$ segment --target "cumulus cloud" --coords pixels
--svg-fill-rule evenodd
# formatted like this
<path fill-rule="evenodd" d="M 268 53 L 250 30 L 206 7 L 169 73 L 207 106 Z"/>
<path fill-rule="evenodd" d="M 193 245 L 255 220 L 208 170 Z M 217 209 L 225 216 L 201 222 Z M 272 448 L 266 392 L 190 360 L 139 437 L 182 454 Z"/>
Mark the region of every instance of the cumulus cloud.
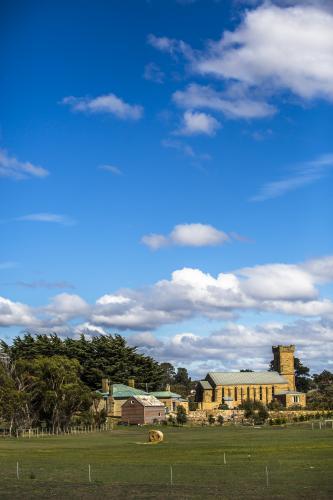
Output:
<path fill-rule="evenodd" d="M 17 180 L 21 180 L 30 178 L 35 177 L 41 178 L 45 177 L 50 174 L 46 169 L 40 166 L 37 166 L 29 162 L 24 162 L 20 161 L 14 157 L 8 155 L 7 151 L 0 149 L 0 177 L 6 177 L 11 178 Z"/>
<path fill-rule="evenodd" d="M 39 323 L 32 310 L 29 306 L 26 305 L 19 302 L 14 302 L 4 297 L 0 297 L 0 326 L 5 327 L 15 325 L 19 326 L 36 325 Z"/>
<path fill-rule="evenodd" d="M 220 128 L 220 123 L 212 116 L 208 114 L 202 112 L 198 112 L 187 110 L 183 115 L 182 123 L 181 127 L 174 133 L 181 135 L 188 135 L 188 136 L 201 134 L 205 135 L 214 136 L 218 128 Z"/>
<path fill-rule="evenodd" d="M 229 273 L 221 273 L 215 277 L 198 269 L 184 268 L 173 272 L 170 280 L 162 280 L 149 287 L 139 290 L 122 290 L 121 293 L 106 295 L 99 301 L 93 312 L 93 323 L 126 329 L 151 330 L 168 323 L 174 323 L 198 316 L 214 319 L 227 319 L 246 311 L 271 312 L 308 317 L 333 317 L 333 304 L 331 300 L 320 297 L 319 290 L 315 285 L 321 283 L 322 277 L 318 278 L 321 258 L 307 263 L 297 265 L 271 264 L 240 269 Z M 325 259 L 325 265 L 331 276 L 333 260 Z M 310 269 L 317 269 L 313 274 Z"/>
<path fill-rule="evenodd" d="M 258 194 L 251 198 L 250 201 L 259 202 L 274 198 L 276 198 L 284 195 L 291 191 L 293 191 L 311 184 L 319 180 L 329 173 L 329 171 L 333 166 L 333 153 L 329 153 L 320 156 L 313 160 L 305 163 L 294 168 L 291 174 L 282 179 L 266 183 L 259 191 Z"/>
<path fill-rule="evenodd" d="M 50 317 L 45 320 L 47 321 L 49 320 L 51 324 L 55 324 L 65 322 L 74 318 L 82 317 L 86 317 L 89 313 L 90 309 L 89 305 L 78 295 L 74 294 L 62 293 L 55 296 L 52 300 L 49 305 L 42 309 L 40 311 Z"/>
<path fill-rule="evenodd" d="M 251 327 L 243 324 L 229 323 L 219 330 L 200 335 L 189 332 L 180 333 L 161 339 L 151 333 L 148 335 L 144 333 L 141 341 L 140 335 L 135 337 L 135 341 L 129 338 L 130 342 L 140 347 L 142 351 L 161 361 L 168 361 L 175 365 L 185 364 L 194 378 L 203 378 L 208 371 L 238 371 L 242 369 L 267 370 L 272 356 L 271 345 L 288 344 L 292 341 L 297 346 L 296 356 L 301 358 L 302 362 L 310 367 L 313 372 L 319 371 L 333 363 L 333 323 L 329 321 L 318 320 L 314 321 L 304 320 L 298 320 L 289 324 L 277 323 L 264 323 Z M 323 351 L 322 345 L 326 345 Z"/>
<path fill-rule="evenodd" d="M 98 298 L 95 304 L 89 305 L 79 295 L 65 293 L 58 295 L 46 306 L 33 309 L 26 305 L 16 303 L 4 298 L 0 321 L 4 325 L 24 324 L 28 328 L 30 323 L 36 325 L 37 317 L 41 327 L 62 328 L 69 321 L 87 322 L 98 327 L 123 330 L 150 331 L 164 325 L 200 317 L 216 320 L 229 320 L 246 312 L 275 313 L 333 321 L 333 303 L 329 298 L 321 297 L 320 285 L 333 282 L 333 256 L 297 264 L 276 263 L 244 268 L 214 276 L 194 268 L 185 268 L 174 271 L 169 279 L 164 279 L 142 289 L 122 289 L 112 293 L 108 293 Z"/>
<path fill-rule="evenodd" d="M 30 214 L 18 217 L 14 220 L 19 221 L 25 221 L 40 222 L 55 223 L 65 225 L 71 225 L 75 224 L 75 220 L 65 215 L 49 213 L 36 213 L 34 214 Z"/>
<path fill-rule="evenodd" d="M 169 235 L 166 236 L 157 234 L 144 235 L 141 241 L 152 249 L 155 250 L 168 245 L 200 247 L 205 246 L 215 246 L 226 242 L 229 240 L 229 236 L 222 231 L 217 229 L 210 225 L 197 223 L 190 224 L 180 224 L 175 226 Z"/>
<path fill-rule="evenodd" d="M 85 112 L 95 114 L 102 113 L 111 114 L 122 120 L 139 120 L 143 115 L 143 106 L 135 104 L 135 105 L 126 103 L 124 100 L 112 93 L 99 96 L 94 98 L 86 97 L 77 97 L 71 96 L 65 97 L 62 101 L 62 103 L 69 106 L 73 112 Z"/>
<path fill-rule="evenodd" d="M 285 8 L 266 3 L 254 10 L 247 11 L 242 23 L 232 32 L 225 32 L 219 41 L 210 43 L 209 47 L 195 63 L 195 70 L 203 75 L 208 74 L 218 78 L 235 80 L 244 83 L 250 87 L 269 87 L 276 90 L 288 90 L 299 97 L 307 99 L 318 98 L 333 99 L 333 15 L 320 7 L 300 5 Z"/>
<path fill-rule="evenodd" d="M 185 41 L 151 35 L 148 40 L 151 46 L 174 57 L 180 56 L 185 59 L 187 73 L 213 79 L 218 90 L 211 85 L 191 84 L 185 89 L 176 91 L 173 95 L 173 100 L 177 105 L 191 110 L 198 109 L 207 109 L 222 113 L 230 118 L 243 118 L 248 119 L 270 117 L 277 111 L 274 98 L 282 94 L 289 95 L 301 101 L 311 101 L 315 99 L 333 100 L 333 8 L 326 8 L 331 2 L 319 1 L 302 2 L 281 0 L 274 3 L 251 1 L 253 8 L 245 11 L 240 22 L 233 31 L 224 31 L 219 40 L 208 40 L 203 50 L 193 50 Z"/>

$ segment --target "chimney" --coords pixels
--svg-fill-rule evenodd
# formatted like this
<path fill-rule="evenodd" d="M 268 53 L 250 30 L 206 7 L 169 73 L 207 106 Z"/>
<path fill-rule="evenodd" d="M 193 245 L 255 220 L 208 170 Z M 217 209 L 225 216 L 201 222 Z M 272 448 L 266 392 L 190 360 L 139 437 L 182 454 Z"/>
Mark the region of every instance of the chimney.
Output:
<path fill-rule="evenodd" d="M 165 391 L 169 391 L 170 393 L 171 387 L 170 389 L 170 384 L 166 384 Z"/>
<path fill-rule="evenodd" d="M 102 392 L 105 393 L 109 393 L 110 389 L 109 380 L 108 378 L 102 378 Z"/>
<path fill-rule="evenodd" d="M 129 378 L 128 381 L 128 386 L 132 388 L 135 388 L 135 379 L 133 378 Z"/>

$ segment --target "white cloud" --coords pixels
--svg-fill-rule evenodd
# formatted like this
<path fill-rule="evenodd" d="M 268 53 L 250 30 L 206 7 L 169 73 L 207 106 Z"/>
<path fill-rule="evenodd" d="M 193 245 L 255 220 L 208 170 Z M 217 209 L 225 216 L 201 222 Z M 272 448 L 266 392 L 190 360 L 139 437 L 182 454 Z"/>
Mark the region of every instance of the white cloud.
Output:
<path fill-rule="evenodd" d="M 296 343 L 296 356 L 300 358 L 305 365 L 310 366 L 312 372 L 320 371 L 333 362 L 333 322 L 321 321 L 309 321 L 299 320 L 289 324 L 277 323 L 273 324 L 265 323 L 252 327 L 245 325 L 233 323 L 229 323 L 220 330 L 200 335 L 189 332 L 175 334 L 165 339 L 160 339 L 157 335 L 150 334 L 147 342 L 145 332 L 142 339 L 138 336 L 135 343 L 146 353 L 161 361 L 168 361 L 176 366 L 180 364 L 187 367 L 194 378 L 203 378 L 208 371 L 238 371 L 242 369 L 263 370 L 267 369 L 272 356 L 271 345 Z M 326 345 L 323 351 L 322 345 Z"/>
<path fill-rule="evenodd" d="M 316 290 L 312 276 L 301 267 L 296 265 L 280 264 L 267 264 L 267 265 L 244 268 L 237 272 L 238 275 L 246 278 L 241 285 L 243 291 L 246 295 L 258 300 L 288 300 L 293 301 L 298 299 L 309 300 L 318 297 L 318 291 Z"/>
<path fill-rule="evenodd" d="M 331 300 L 320 298 L 319 291 L 315 285 L 322 283 L 322 275 L 318 276 L 318 269 L 323 269 L 320 259 L 297 265 L 271 264 L 242 269 L 229 273 L 221 273 L 215 277 L 198 269 L 184 268 L 173 272 L 170 280 L 162 280 L 147 288 L 140 290 L 121 290 L 121 302 L 113 300 L 120 293 L 103 296 L 103 303 L 99 302 L 93 313 L 93 323 L 126 329 L 149 330 L 168 323 L 174 323 L 198 316 L 214 319 L 227 319 L 243 311 L 271 312 L 308 317 L 320 317 L 333 318 L 333 304 Z M 325 267 L 330 277 L 333 272 L 333 259 L 325 258 Z M 310 269 L 315 269 L 313 275 Z"/>
<path fill-rule="evenodd" d="M 219 122 L 212 116 L 208 114 L 201 112 L 197 112 L 188 110 L 184 112 L 181 128 L 176 131 L 177 134 L 184 135 L 197 135 L 202 134 L 211 136 L 215 135 L 216 131 L 220 126 Z"/>
<path fill-rule="evenodd" d="M 329 153 L 320 156 L 312 161 L 306 162 L 294 169 L 290 175 L 282 179 L 266 183 L 259 191 L 260 192 L 249 200 L 258 202 L 282 196 L 289 192 L 306 186 L 319 180 L 329 173 L 329 169 L 333 167 L 333 153 Z"/>
<path fill-rule="evenodd" d="M 164 73 L 156 63 L 152 62 L 149 63 L 145 65 L 143 77 L 147 80 L 157 83 L 161 84 L 163 83 L 165 78 L 165 74 Z"/>
<path fill-rule="evenodd" d="M 14 302 L 4 297 L 0 297 L 0 326 L 5 327 L 15 325 L 21 326 L 34 325 L 38 325 L 38 320 L 34 315 L 32 309 L 28 306 L 19 302 Z"/>
<path fill-rule="evenodd" d="M 71 218 L 66 215 L 55 214 L 51 213 L 37 213 L 33 214 L 30 214 L 19 217 L 14 220 L 21 221 L 44 222 L 56 223 L 66 225 L 71 225 L 75 224 L 75 221 Z"/>
<path fill-rule="evenodd" d="M 221 230 L 219 230 L 208 224 L 193 223 L 191 224 L 180 224 L 175 226 L 169 235 L 166 236 L 158 234 L 144 235 L 141 241 L 152 249 L 155 250 L 168 245 L 200 247 L 205 246 L 215 246 L 226 242 L 229 240 L 229 236 Z"/>
<path fill-rule="evenodd" d="M 266 87 L 276 90 L 287 90 L 304 99 L 321 98 L 333 100 L 333 15 L 320 7 L 300 5 L 285 8 L 266 3 L 256 9 L 247 11 L 242 24 L 232 32 L 225 32 L 219 41 L 210 43 L 208 48 L 195 63 L 194 70 L 204 75 L 208 75 L 228 80 L 234 80 L 245 83 L 248 87 Z"/>
<path fill-rule="evenodd" d="M 85 317 L 89 314 L 90 308 L 88 304 L 78 295 L 74 294 L 62 293 L 54 297 L 49 305 L 41 310 L 42 313 L 49 315 L 49 320 L 51 324 L 54 323 L 65 322 L 73 318 Z"/>
<path fill-rule="evenodd" d="M 142 237 L 141 242 L 146 245 L 150 248 L 154 250 L 170 245 L 170 241 L 167 237 L 160 234 L 156 234 L 152 233 L 153 234 L 146 235 Z"/>
<path fill-rule="evenodd" d="M 8 326 L 12 325 L 37 326 L 52 329 L 56 328 L 73 327 L 73 322 L 78 320 L 103 328 L 116 328 L 122 330 L 149 331 L 164 325 L 200 317 L 216 320 L 231 319 L 245 312 L 275 313 L 333 321 L 333 301 L 320 295 L 320 285 L 333 282 L 333 257 L 329 256 L 298 264 L 288 264 L 276 263 L 244 268 L 231 272 L 221 273 L 215 276 L 194 268 L 185 268 L 174 271 L 169 279 L 161 280 L 147 287 L 138 289 L 124 289 L 101 296 L 94 305 L 89 305 L 78 295 L 65 293 L 55 296 L 47 306 L 34 308 L 3 298 L 0 313 L 0 324 Z"/>
<path fill-rule="evenodd" d="M 99 96 L 94 98 L 86 97 L 77 97 L 71 96 L 65 97 L 62 101 L 62 103 L 69 106 L 73 111 L 80 112 L 86 112 L 95 114 L 98 113 L 106 113 L 111 114 L 120 119 L 127 120 L 125 119 L 138 120 L 143 116 L 143 107 L 137 104 L 133 105 L 127 103 L 122 99 L 111 93 Z"/>
<path fill-rule="evenodd" d="M 29 162 L 23 162 L 18 160 L 14 157 L 10 157 L 6 151 L 0 148 L 0 177 L 5 177 L 12 178 L 17 180 L 21 180 L 33 177 L 37 177 L 41 178 L 45 177 L 50 174 L 46 169 L 40 166 L 36 166 Z"/>
<path fill-rule="evenodd" d="M 247 0 L 253 6 L 260 3 L 258 7 L 245 10 L 241 21 L 233 31 L 224 31 L 219 41 L 208 40 L 202 50 L 193 50 L 185 41 L 151 35 L 148 40 L 151 45 L 160 51 L 168 53 L 175 58 L 182 56 L 186 63 L 186 72 L 208 78 L 214 78 L 218 91 L 210 85 L 191 84 L 184 90 L 178 90 L 173 95 L 173 99 L 176 104 L 187 109 L 208 109 L 223 113 L 226 117 L 247 119 L 270 117 L 277 111 L 273 99 L 278 96 L 291 94 L 294 103 L 296 98 L 300 101 L 310 101 L 316 99 L 333 100 L 333 12 L 331 2 L 321 1 L 307 1 L 300 2 L 288 0 L 258 2 Z"/>
<path fill-rule="evenodd" d="M 221 112 L 230 118 L 261 118 L 273 115 L 276 111 L 274 107 L 268 104 L 261 99 L 254 99 L 247 96 L 245 90 L 239 86 L 237 88 L 233 85 L 233 92 L 230 91 L 218 92 L 211 87 L 195 84 L 191 84 L 183 91 L 177 91 L 172 95 L 173 100 L 178 106 L 193 109 L 198 108 L 215 110 L 213 111 Z"/>
<path fill-rule="evenodd" d="M 229 240 L 228 235 L 222 231 L 218 230 L 210 225 L 196 223 L 198 224 L 184 224 L 176 225 L 169 236 L 175 245 L 184 246 L 193 246 L 197 247 L 204 246 L 212 246 L 221 244 Z"/>
<path fill-rule="evenodd" d="M 104 170 L 110 172 L 115 175 L 122 175 L 123 173 L 120 168 L 116 167 L 118 166 L 110 165 L 100 165 L 98 168 L 102 170 Z"/>

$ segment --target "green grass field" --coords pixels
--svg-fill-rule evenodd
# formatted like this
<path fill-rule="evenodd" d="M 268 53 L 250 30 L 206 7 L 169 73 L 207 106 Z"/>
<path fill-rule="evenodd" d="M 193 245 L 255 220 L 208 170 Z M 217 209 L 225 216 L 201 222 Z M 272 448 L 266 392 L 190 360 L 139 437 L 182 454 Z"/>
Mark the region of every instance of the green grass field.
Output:
<path fill-rule="evenodd" d="M 210 497 L 232 499 L 239 498 L 324 499 L 333 498 L 333 429 L 312 430 L 309 424 L 283 428 L 216 427 L 210 428 L 162 428 L 166 441 L 157 445 L 144 444 L 147 440 L 148 428 L 121 428 L 110 432 L 55 437 L 8 439 L 0 439 L 0 498 L 74 498 L 206 498 Z M 91 482 L 89 482 L 88 468 L 91 464 Z M 17 461 L 19 465 L 19 480 L 16 475 Z"/>

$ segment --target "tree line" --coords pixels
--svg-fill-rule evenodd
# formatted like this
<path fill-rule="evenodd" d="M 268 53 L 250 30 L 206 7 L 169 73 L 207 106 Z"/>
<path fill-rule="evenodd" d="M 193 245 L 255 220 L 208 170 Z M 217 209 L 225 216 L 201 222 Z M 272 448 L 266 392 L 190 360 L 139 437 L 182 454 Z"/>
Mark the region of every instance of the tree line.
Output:
<path fill-rule="evenodd" d="M 139 353 L 136 347 L 129 346 L 121 335 L 102 335 L 87 339 L 83 335 L 76 339 L 70 338 L 63 339 L 55 334 L 36 334 L 27 333 L 20 337 L 16 337 L 10 345 L 0 340 L 0 423 L 7 425 L 11 431 L 34 427 L 43 424 L 54 431 L 68 428 L 75 418 L 78 422 L 83 421 L 89 425 L 93 423 L 99 425 L 105 418 L 104 412 L 90 411 L 94 407 L 97 411 L 99 395 L 95 391 L 101 387 L 101 379 L 107 377 L 113 383 L 127 383 L 129 378 L 135 378 L 136 387 L 149 391 L 164 390 L 168 384 L 172 391 L 186 397 L 197 383 L 191 380 L 186 369 L 182 367 L 175 368 L 171 363 L 159 363 L 149 356 Z M 317 375 L 310 376 L 310 370 L 295 358 L 296 388 L 303 392 L 308 392 L 307 400 L 309 408 L 333 409 L 333 374 L 326 370 Z"/>
<path fill-rule="evenodd" d="M 149 356 L 139 353 L 136 347 L 129 346 L 121 335 L 100 335 L 88 340 L 83 334 L 78 339 L 68 338 L 63 339 L 55 334 L 37 334 L 27 333 L 22 336 L 17 336 L 10 345 L 0 340 L 0 421 L 8 426 L 11 432 L 43 424 L 54 431 L 67 429 L 74 418 L 88 424 L 94 423 L 98 425 L 106 418 L 103 412 L 97 412 L 99 395 L 95 391 L 101 387 L 101 379 L 106 377 L 113 383 L 127 383 L 129 378 L 134 378 L 136 387 L 149 391 L 164 390 L 167 383 L 174 383 L 173 387 L 181 390 L 182 395 L 186 395 L 191 381 L 185 369 L 179 368 L 175 376 L 169 377 L 165 365 L 157 362 Z M 93 406 L 95 411 L 90 411 Z"/>

